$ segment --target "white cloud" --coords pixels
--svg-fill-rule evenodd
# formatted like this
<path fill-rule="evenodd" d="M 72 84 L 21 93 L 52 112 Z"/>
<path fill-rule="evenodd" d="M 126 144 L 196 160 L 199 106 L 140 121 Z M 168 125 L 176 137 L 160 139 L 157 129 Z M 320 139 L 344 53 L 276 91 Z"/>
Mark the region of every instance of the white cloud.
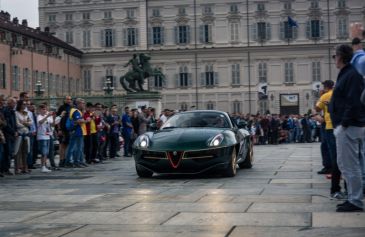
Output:
<path fill-rule="evenodd" d="M 39 26 L 38 7 L 38 0 L 0 0 L 1 6 L 0 4 L 1 10 L 6 11 L 10 13 L 12 18 L 14 17 L 18 17 L 20 23 L 22 19 L 26 19 L 28 20 L 28 24 L 29 26 L 34 28 Z"/>

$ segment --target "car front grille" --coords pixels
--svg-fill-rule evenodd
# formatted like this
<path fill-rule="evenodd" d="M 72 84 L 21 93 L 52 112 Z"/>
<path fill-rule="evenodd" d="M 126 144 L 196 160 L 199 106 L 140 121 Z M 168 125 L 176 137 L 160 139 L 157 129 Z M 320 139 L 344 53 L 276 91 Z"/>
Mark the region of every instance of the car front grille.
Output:
<path fill-rule="evenodd" d="M 219 154 L 219 149 L 207 149 L 209 150 L 191 151 L 185 152 L 183 159 L 211 159 L 217 157 Z"/>
<path fill-rule="evenodd" d="M 142 158 L 147 159 L 167 159 L 167 157 L 165 152 L 149 151 L 143 151 L 142 156 Z"/>

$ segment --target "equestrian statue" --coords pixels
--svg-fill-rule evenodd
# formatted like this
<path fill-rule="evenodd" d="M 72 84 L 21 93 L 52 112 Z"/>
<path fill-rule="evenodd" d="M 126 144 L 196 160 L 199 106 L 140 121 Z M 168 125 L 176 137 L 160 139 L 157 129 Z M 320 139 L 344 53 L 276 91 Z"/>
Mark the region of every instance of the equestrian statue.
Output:
<path fill-rule="evenodd" d="M 143 87 L 146 78 L 157 76 L 161 77 L 164 82 L 165 77 L 162 73 L 158 68 L 152 68 L 149 61 L 150 61 L 151 57 L 142 53 L 138 55 L 133 53 L 133 58 L 129 60 L 127 64 L 124 65 L 125 68 L 131 64 L 132 70 L 130 70 L 124 75 L 120 77 L 120 82 L 124 89 L 129 92 L 139 92 L 144 91 Z"/>

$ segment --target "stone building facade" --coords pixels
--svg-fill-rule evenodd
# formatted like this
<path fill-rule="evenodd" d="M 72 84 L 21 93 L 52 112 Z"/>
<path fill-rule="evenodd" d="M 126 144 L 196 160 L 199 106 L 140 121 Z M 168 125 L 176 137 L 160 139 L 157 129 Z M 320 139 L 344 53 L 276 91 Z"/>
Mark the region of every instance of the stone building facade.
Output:
<path fill-rule="evenodd" d="M 106 76 L 113 76 L 116 93 L 125 94 L 117 79 L 129 69 L 124 66 L 134 53 L 149 53 L 152 57 L 152 64 L 162 70 L 168 79 L 164 82 L 159 78 L 150 78 L 147 84 L 151 90 L 161 91 L 163 107 L 173 109 L 188 109 L 194 106 L 200 109 L 217 109 L 231 112 L 252 113 L 269 111 L 273 113 L 306 113 L 318 97 L 318 87 L 321 81 L 329 79 L 336 80 L 337 72 L 331 57 L 336 44 L 349 42 L 348 28 L 351 22 L 365 22 L 365 2 L 360 0 L 330 0 L 326 1 L 312 0 L 253 0 L 238 1 L 232 0 L 188 0 L 184 1 L 162 0 L 39 0 L 40 18 L 40 27 L 48 27 L 56 36 L 84 52 L 81 62 L 83 82 L 82 86 L 86 94 L 102 94 Z"/>

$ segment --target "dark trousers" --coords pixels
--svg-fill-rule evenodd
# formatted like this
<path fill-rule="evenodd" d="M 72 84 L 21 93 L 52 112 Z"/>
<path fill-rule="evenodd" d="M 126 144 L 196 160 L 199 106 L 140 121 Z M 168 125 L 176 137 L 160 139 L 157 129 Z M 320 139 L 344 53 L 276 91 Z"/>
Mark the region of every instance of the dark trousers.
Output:
<path fill-rule="evenodd" d="M 131 132 L 124 131 L 122 135 L 124 140 L 124 155 L 128 155 L 130 152 L 131 154 L 130 150 L 131 134 Z"/>
<path fill-rule="evenodd" d="M 330 170 L 332 165 L 332 162 L 331 157 L 329 153 L 329 150 L 326 138 L 325 137 L 325 127 L 321 127 L 320 131 L 321 133 L 321 147 L 320 145 L 322 160 L 322 164 L 324 168 Z"/>
<path fill-rule="evenodd" d="M 332 169 L 331 167 L 332 172 L 331 185 L 331 194 L 337 192 L 341 191 L 340 180 L 341 176 L 341 172 L 338 167 L 337 162 L 336 142 L 336 141 L 335 137 L 333 133 L 333 129 L 327 129 L 329 130 L 325 130 L 325 138 L 327 142 L 328 150 L 331 158 L 332 164 Z"/>
<path fill-rule="evenodd" d="M 119 141 L 119 137 L 117 133 L 110 133 L 109 135 L 109 139 L 110 149 L 109 154 L 110 158 L 115 158 L 117 150 L 117 148 Z"/>
<path fill-rule="evenodd" d="M 97 135 L 96 133 L 92 133 L 94 134 L 84 136 L 84 148 L 85 160 L 89 163 L 94 160 L 96 159 L 96 157 L 98 146 L 97 139 Z"/>
<path fill-rule="evenodd" d="M 4 144 L 4 156 L 2 160 L 2 166 L 1 164 L 2 172 L 8 172 L 10 168 L 11 164 L 11 160 L 13 156 L 14 146 L 14 141 L 9 138 L 6 138 L 6 144 Z"/>

